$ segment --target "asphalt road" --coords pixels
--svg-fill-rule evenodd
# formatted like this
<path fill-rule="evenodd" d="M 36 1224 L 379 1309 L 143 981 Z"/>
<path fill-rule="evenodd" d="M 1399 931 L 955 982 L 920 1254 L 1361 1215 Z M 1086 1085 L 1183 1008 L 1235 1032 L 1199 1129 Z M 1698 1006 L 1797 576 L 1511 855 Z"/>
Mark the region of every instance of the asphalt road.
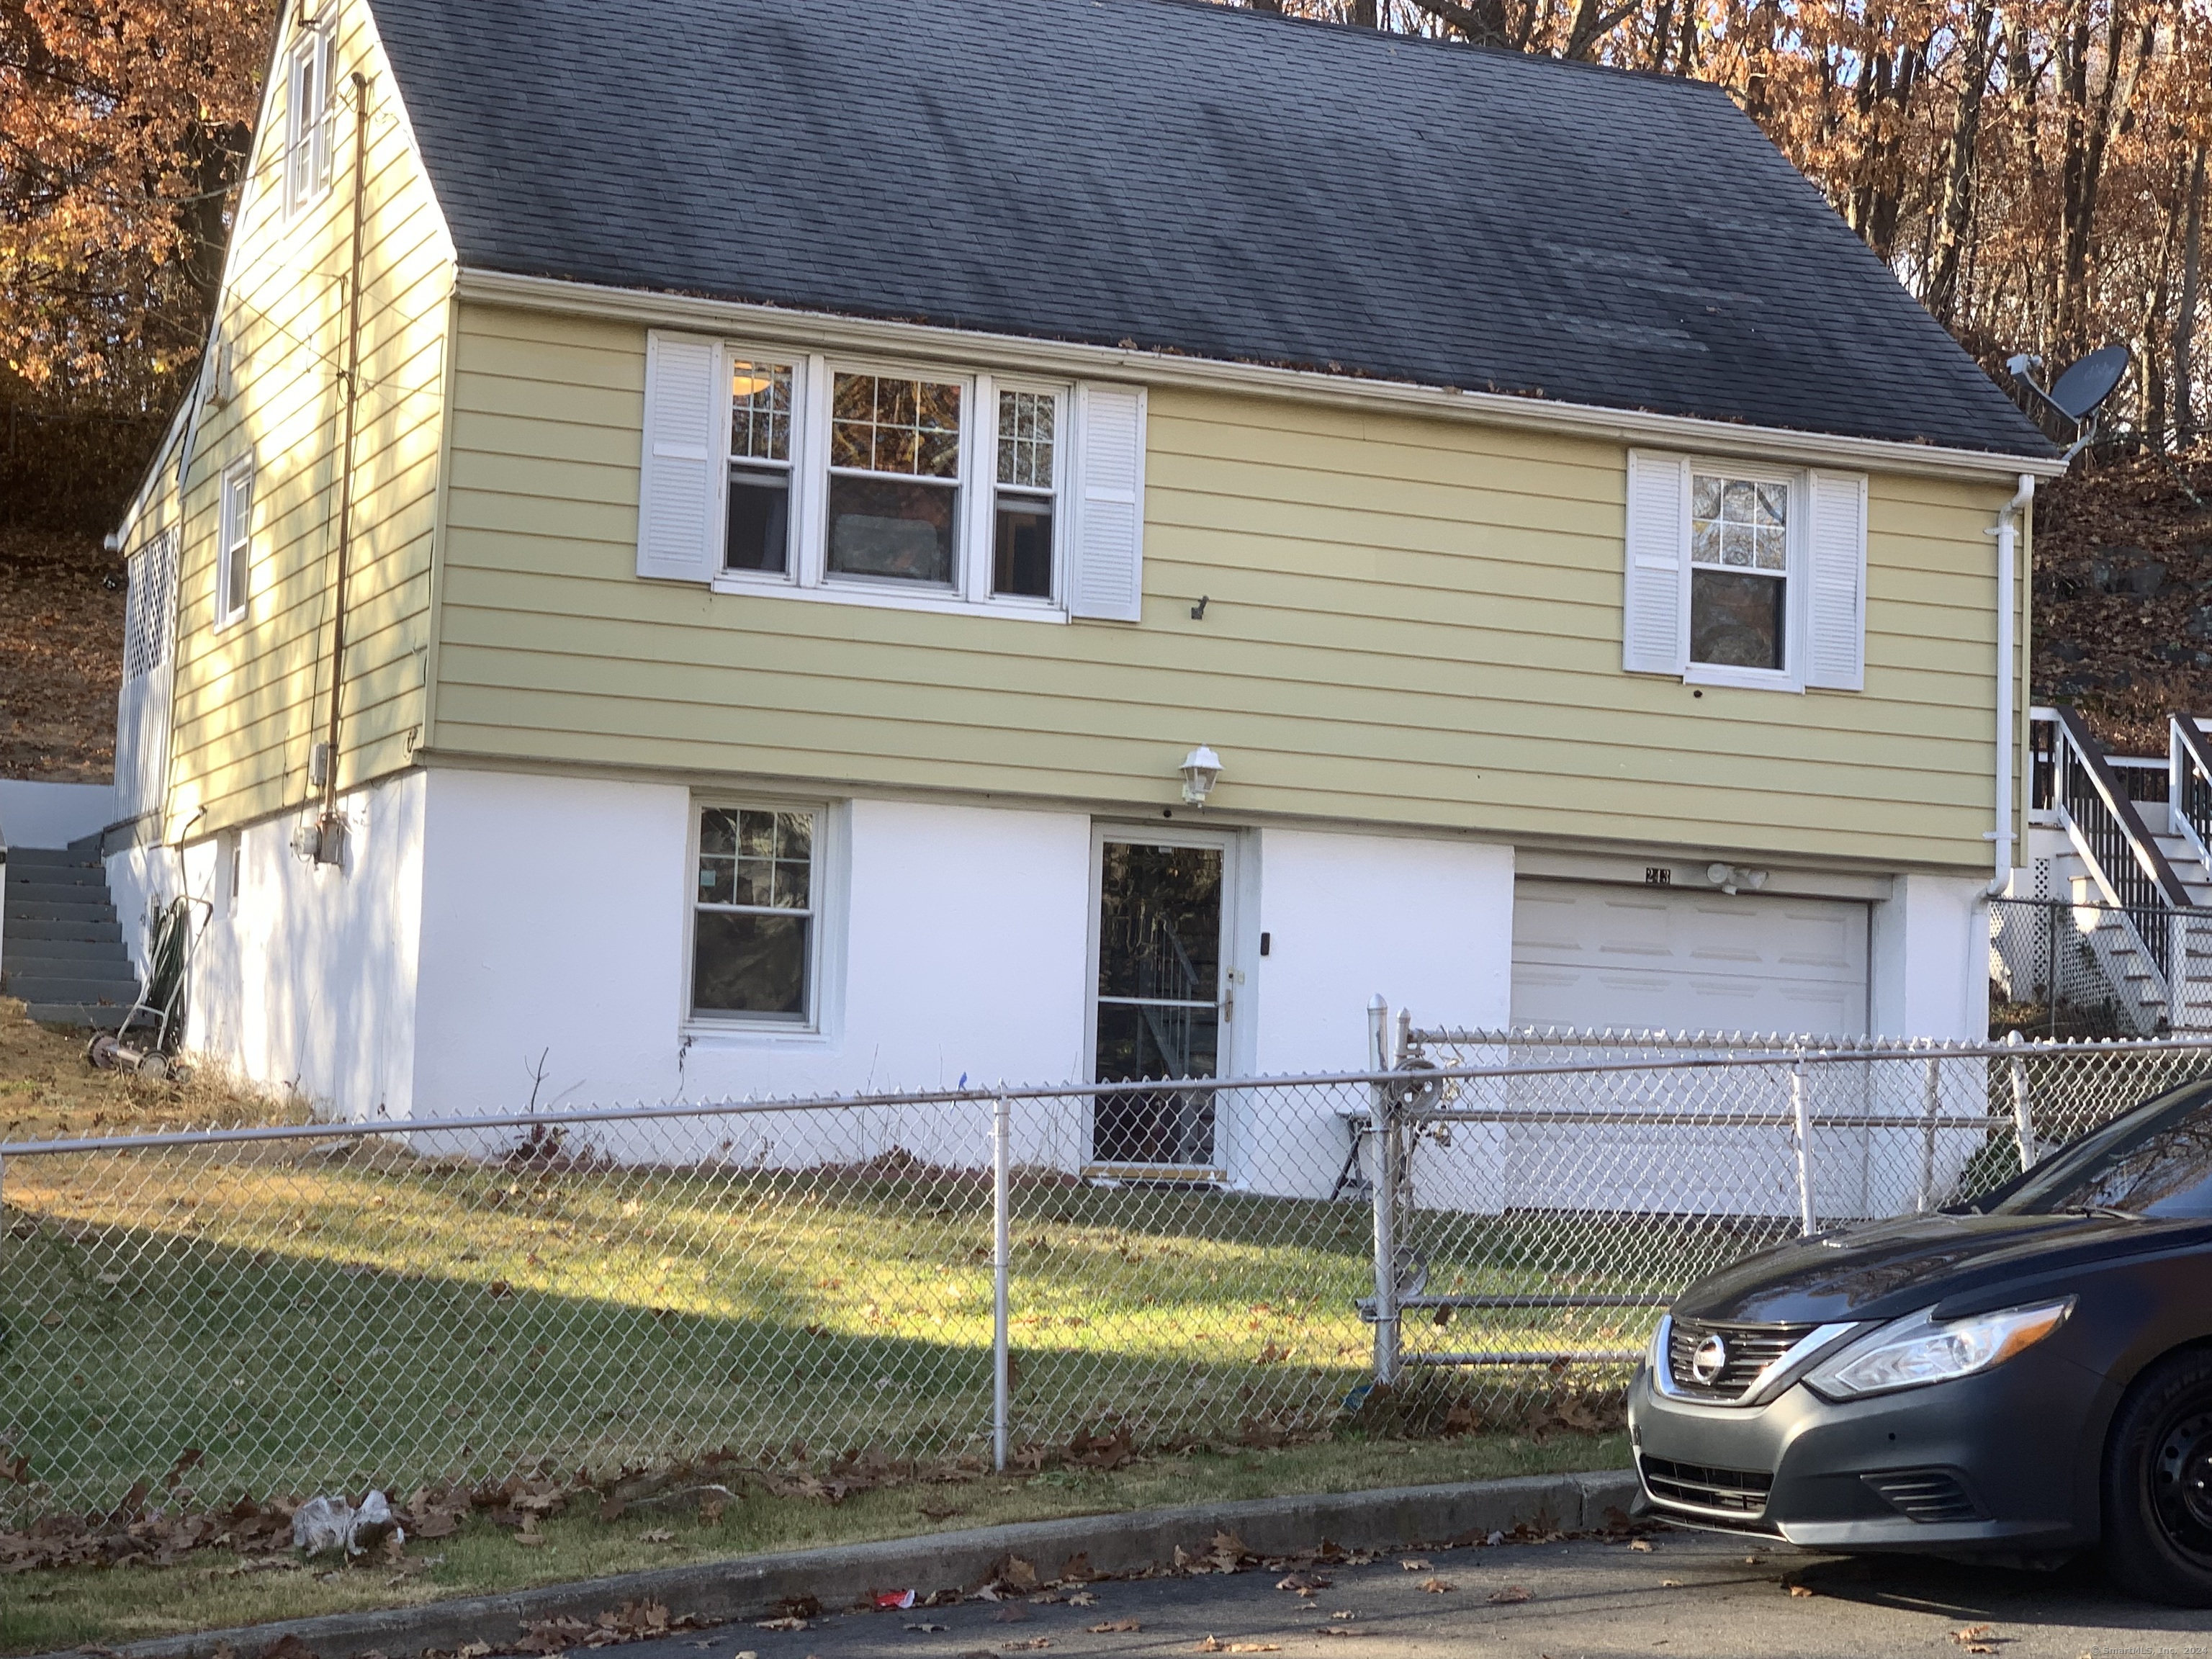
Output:
<path fill-rule="evenodd" d="M 1626 1655 L 1863 1659 L 1984 1652 L 2011 1659 L 2212 1659 L 2212 1614 L 2132 1603 L 2107 1590 L 2087 1564 L 2052 1574 L 2027 1574 L 1918 1560 L 1845 1559 L 1747 1547 L 1747 1540 L 1662 1531 L 1640 1552 L 1622 1540 L 1516 1544 L 1382 1558 L 1368 1566 L 1309 1569 L 1328 1583 L 1308 1597 L 1276 1587 L 1283 1574 L 1252 1567 L 1235 1574 L 1095 1583 L 1082 1606 L 1063 1599 L 815 1616 L 801 1632 L 733 1625 L 623 1648 L 624 1659 L 841 1659 L 891 1655 L 919 1659 L 998 1659 L 1024 1653 L 1059 1659 L 1152 1659 L 1196 1652 L 1279 1652 L 1287 1659 L 1399 1659 L 1402 1655 L 1573 1659 Z M 1096 1631 L 1090 1627 L 1133 1620 L 1139 1628 Z"/>

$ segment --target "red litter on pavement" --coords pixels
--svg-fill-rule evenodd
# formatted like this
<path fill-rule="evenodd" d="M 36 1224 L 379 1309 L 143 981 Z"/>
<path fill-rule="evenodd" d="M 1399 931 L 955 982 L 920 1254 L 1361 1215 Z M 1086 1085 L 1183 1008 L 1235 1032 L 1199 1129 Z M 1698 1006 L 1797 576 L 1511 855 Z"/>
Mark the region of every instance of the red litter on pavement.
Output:
<path fill-rule="evenodd" d="M 878 1609 L 911 1609 L 915 1603 L 916 1595 L 915 1590 L 908 1589 L 902 1590 L 882 1590 L 875 1593 L 874 1604 Z"/>

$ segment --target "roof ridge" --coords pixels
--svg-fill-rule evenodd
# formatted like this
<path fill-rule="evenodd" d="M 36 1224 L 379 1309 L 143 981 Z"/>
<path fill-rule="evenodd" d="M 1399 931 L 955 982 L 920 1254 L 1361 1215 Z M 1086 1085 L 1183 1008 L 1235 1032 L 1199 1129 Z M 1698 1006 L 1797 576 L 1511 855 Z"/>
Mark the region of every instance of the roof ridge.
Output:
<path fill-rule="evenodd" d="M 1534 72 L 1578 71 L 1692 88 L 1735 100 L 1725 87 L 1701 77 L 1593 60 L 1577 60 L 1448 36 L 1431 36 L 1362 25 L 1335 19 L 1267 10 L 1219 0 L 1090 0 L 1092 4 L 1147 4 L 1251 20 L 1253 25 L 1291 27 L 1352 38 L 1477 56 L 1487 61 L 1513 61 Z"/>

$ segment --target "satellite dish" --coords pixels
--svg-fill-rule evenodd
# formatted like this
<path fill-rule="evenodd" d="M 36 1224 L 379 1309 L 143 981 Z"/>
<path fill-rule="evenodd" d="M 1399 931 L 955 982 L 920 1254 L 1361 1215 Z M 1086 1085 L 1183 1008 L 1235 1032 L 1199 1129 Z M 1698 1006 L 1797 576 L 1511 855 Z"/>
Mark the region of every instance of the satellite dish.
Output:
<path fill-rule="evenodd" d="M 2113 344 L 2097 349 L 2073 364 L 2059 376 L 2045 398 L 2056 410 L 2077 423 L 2087 419 L 2117 389 L 2130 363 L 2130 352 L 2125 345 Z"/>

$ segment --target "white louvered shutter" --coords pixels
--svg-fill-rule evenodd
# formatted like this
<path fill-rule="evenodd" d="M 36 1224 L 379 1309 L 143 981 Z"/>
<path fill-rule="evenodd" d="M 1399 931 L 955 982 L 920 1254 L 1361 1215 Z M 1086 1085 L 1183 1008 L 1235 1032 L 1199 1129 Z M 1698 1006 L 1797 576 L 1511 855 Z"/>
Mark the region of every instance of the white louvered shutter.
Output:
<path fill-rule="evenodd" d="M 1140 621 L 1146 396 L 1142 388 L 1087 384 L 1078 387 L 1079 475 L 1075 482 L 1070 611 L 1075 617 L 1129 621 Z"/>
<path fill-rule="evenodd" d="M 1632 450 L 1628 458 L 1624 615 L 1624 667 L 1627 672 L 1679 675 L 1685 670 L 1687 542 L 1686 529 L 1687 461 L 1680 457 Z"/>
<path fill-rule="evenodd" d="M 1809 524 L 1806 544 L 1808 652 L 1803 677 L 1808 687 L 1852 690 L 1863 689 L 1867 482 L 1863 475 L 1814 472 L 1809 479 Z"/>
<path fill-rule="evenodd" d="M 726 465 L 720 453 L 728 400 L 720 395 L 720 349 L 715 342 L 655 332 L 648 336 L 637 568 L 641 577 L 710 583 L 717 569 Z"/>

